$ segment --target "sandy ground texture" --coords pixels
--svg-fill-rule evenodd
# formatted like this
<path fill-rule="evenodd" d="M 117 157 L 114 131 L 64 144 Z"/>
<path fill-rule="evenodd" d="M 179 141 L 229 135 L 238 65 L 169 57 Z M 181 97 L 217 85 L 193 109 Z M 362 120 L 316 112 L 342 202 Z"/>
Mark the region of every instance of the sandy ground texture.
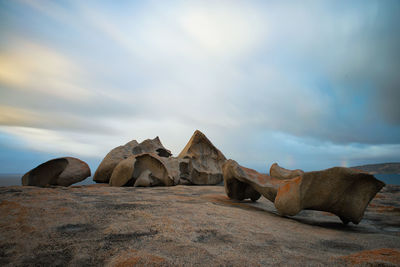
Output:
<path fill-rule="evenodd" d="M 386 186 L 370 204 L 361 224 L 344 226 L 337 217 L 325 212 L 305 211 L 291 218 L 278 216 L 272 203 L 264 198 L 255 203 L 231 201 L 226 197 L 223 186 L 181 186 L 144 188 L 122 187 L 110 187 L 106 185 L 41 188 L 25 186 L 0 187 L 0 266 L 264 266 L 268 265 L 285 266 L 338 266 L 342 265 L 389 266 L 400 265 L 400 186 Z"/>

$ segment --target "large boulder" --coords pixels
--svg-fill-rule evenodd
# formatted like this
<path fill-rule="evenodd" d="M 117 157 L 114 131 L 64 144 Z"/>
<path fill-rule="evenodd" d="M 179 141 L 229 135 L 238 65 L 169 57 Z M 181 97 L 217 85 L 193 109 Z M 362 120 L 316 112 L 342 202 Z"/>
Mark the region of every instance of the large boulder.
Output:
<path fill-rule="evenodd" d="M 282 215 L 294 216 L 302 210 L 306 209 L 330 212 L 336 215 L 346 224 L 350 222 L 357 224 L 361 221 L 365 210 L 368 204 L 381 189 L 385 184 L 377 179 L 372 175 L 364 172 L 360 172 L 349 168 L 336 167 L 320 171 L 306 172 L 302 175 L 289 179 L 276 178 L 268 175 L 259 173 L 254 170 L 243 167 L 238 164 L 233 160 L 229 160 L 224 164 L 223 169 L 225 189 L 228 196 L 233 199 L 240 200 L 247 198 L 254 200 L 257 196 L 257 192 L 273 202 L 278 212 Z"/>
<path fill-rule="evenodd" d="M 115 168 L 112 174 L 109 182 L 111 186 L 153 186 L 160 185 L 169 186 L 174 185 L 174 178 L 170 175 L 168 170 L 161 159 L 157 154 L 151 153 L 143 153 L 145 154 L 134 155 L 130 157 L 119 162 Z"/>
<path fill-rule="evenodd" d="M 135 139 L 122 146 L 117 147 L 111 150 L 105 157 L 100 164 L 96 171 L 94 175 L 93 180 L 98 183 L 109 183 L 112 174 L 114 169 L 120 161 L 124 160 L 131 156 L 146 153 L 154 153 L 162 157 L 169 157 L 172 153 L 164 147 L 160 141 L 159 137 L 152 139 L 147 139 L 139 144 Z"/>
<path fill-rule="evenodd" d="M 220 183 L 223 179 L 222 170 L 222 165 L 225 163 L 226 159 L 222 152 L 218 150 L 204 134 L 198 130 L 196 130 L 186 146 L 178 156 L 179 159 L 185 159 L 189 160 L 186 167 L 188 174 L 186 179 L 182 179 L 182 184 L 189 183 L 189 184 L 206 185 L 211 185 Z M 185 168 L 184 166 L 184 162 L 181 167 Z"/>
<path fill-rule="evenodd" d="M 89 166 L 83 161 L 79 159 L 71 157 L 64 157 L 50 160 L 36 167 L 25 174 L 22 178 L 22 185 L 27 186 L 47 186 L 51 185 L 68 186 L 81 181 L 90 176 L 91 174 Z"/>

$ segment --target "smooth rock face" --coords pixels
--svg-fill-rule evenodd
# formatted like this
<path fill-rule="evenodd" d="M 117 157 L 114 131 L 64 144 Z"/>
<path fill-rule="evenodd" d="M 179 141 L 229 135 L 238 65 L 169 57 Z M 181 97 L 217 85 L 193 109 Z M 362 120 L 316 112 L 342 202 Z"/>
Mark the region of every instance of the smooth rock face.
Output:
<path fill-rule="evenodd" d="M 132 149 L 138 145 L 138 143 L 135 139 L 122 146 L 119 146 L 113 149 L 107 154 L 98 167 L 93 177 L 93 180 L 98 183 L 108 183 L 114 169 L 120 161 L 127 158 L 133 154 Z"/>
<path fill-rule="evenodd" d="M 110 178 L 109 183 L 112 186 L 124 186 L 128 184 L 133 178 L 134 165 L 136 161 L 136 157 L 134 155 L 120 161 L 114 169 Z M 131 185 L 133 184 L 132 182 Z"/>
<path fill-rule="evenodd" d="M 274 177 L 275 178 L 284 180 L 289 179 L 296 178 L 294 177 L 302 176 L 304 173 L 305 172 L 299 169 L 293 170 L 289 170 L 281 167 L 276 163 L 275 163 L 271 165 L 270 170 L 270 176 Z"/>
<path fill-rule="evenodd" d="M 153 153 L 158 155 L 161 157 L 168 157 L 171 155 L 170 151 L 165 148 L 160 141 L 159 137 L 152 139 L 147 139 L 139 144 L 135 139 L 122 146 L 117 147 L 110 151 L 103 160 L 100 164 L 95 173 L 93 180 L 98 183 L 108 183 L 115 168 L 119 162 L 131 156 L 146 153 Z"/>
<path fill-rule="evenodd" d="M 84 162 L 76 158 L 70 157 L 62 157 L 64 158 L 59 158 L 48 161 L 40 165 L 26 173 L 22 178 L 22 185 L 29 186 L 47 186 L 51 185 L 68 186 L 81 181 L 90 176 L 91 174 L 89 166 Z"/>
<path fill-rule="evenodd" d="M 264 198 L 256 202 L 245 201 L 239 202 L 230 200 L 226 195 L 222 186 L 212 186 L 134 187 L 110 187 L 107 183 L 94 185 L 46 188 L 17 186 L 0 187 L 0 266 L 234 266 L 345 266 L 357 263 L 363 266 L 395 266 L 399 264 L 400 246 L 400 186 L 386 186 L 370 203 L 360 224 L 344 226 L 337 217 L 327 212 L 304 210 L 290 220 L 277 215 L 273 203 Z"/>
<path fill-rule="evenodd" d="M 290 179 L 283 180 L 272 177 L 238 165 L 234 160 L 228 160 L 223 167 L 224 175 L 225 189 L 228 196 L 234 199 L 241 200 L 247 198 L 254 199 L 255 193 L 248 186 L 264 196 L 275 204 L 277 211 L 282 215 L 294 216 L 304 209 L 317 210 L 330 212 L 336 215 L 346 224 L 350 222 L 357 224 L 361 221 L 365 210 L 368 204 L 381 189 L 385 184 L 377 179 L 372 175 L 365 173 L 356 171 L 349 168 L 336 167 L 321 171 L 307 172 L 300 176 Z"/>
<path fill-rule="evenodd" d="M 113 172 L 109 183 L 112 186 L 149 186 L 162 185 L 169 186 L 174 185 L 174 181 L 173 177 L 169 174 L 168 170 L 161 159 L 157 154 L 150 153 L 141 154 L 132 156 L 118 163 Z M 147 174 L 143 174 L 144 171 Z"/>
<path fill-rule="evenodd" d="M 185 147 L 179 155 L 178 158 L 183 159 L 189 159 L 189 163 L 187 167 L 189 174 L 187 178 L 187 182 L 192 184 L 203 185 L 210 184 L 208 185 L 216 184 L 220 183 L 223 179 L 222 170 L 222 166 L 226 160 L 225 156 L 217 149 L 205 135 L 198 130 L 197 129 Z"/>

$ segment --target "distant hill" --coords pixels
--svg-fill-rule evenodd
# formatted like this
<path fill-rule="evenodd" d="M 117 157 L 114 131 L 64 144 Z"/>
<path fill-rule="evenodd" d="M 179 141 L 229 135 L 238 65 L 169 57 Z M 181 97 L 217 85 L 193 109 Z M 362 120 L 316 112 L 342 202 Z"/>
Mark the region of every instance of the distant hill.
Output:
<path fill-rule="evenodd" d="M 357 166 L 352 167 L 350 168 L 361 170 L 368 172 L 372 174 L 400 174 L 400 162 L 396 162 L 398 163 L 388 163 L 376 164 L 372 164 Z"/>

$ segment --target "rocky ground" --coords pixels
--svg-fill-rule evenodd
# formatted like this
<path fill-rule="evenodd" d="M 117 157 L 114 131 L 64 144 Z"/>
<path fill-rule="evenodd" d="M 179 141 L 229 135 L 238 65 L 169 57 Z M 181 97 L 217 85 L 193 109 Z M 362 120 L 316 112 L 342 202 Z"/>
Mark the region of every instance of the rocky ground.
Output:
<path fill-rule="evenodd" d="M 302 211 L 299 215 L 289 218 L 279 216 L 270 202 L 264 198 L 255 203 L 247 202 L 236 202 L 228 200 L 222 186 L 184 186 L 141 188 L 125 187 L 110 187 L 105 185 L 42 188 L 25 186 L 0 187 L 0 266 L 162 266 L 263 266 L 267 265 L 288 266 L 360 265 L 385 266 L 400 265 L 400 186 L 386 186 L 370 204 L 360 225 L 343 226 L 338 218 L 328 213 L 315 211 Z"/>

